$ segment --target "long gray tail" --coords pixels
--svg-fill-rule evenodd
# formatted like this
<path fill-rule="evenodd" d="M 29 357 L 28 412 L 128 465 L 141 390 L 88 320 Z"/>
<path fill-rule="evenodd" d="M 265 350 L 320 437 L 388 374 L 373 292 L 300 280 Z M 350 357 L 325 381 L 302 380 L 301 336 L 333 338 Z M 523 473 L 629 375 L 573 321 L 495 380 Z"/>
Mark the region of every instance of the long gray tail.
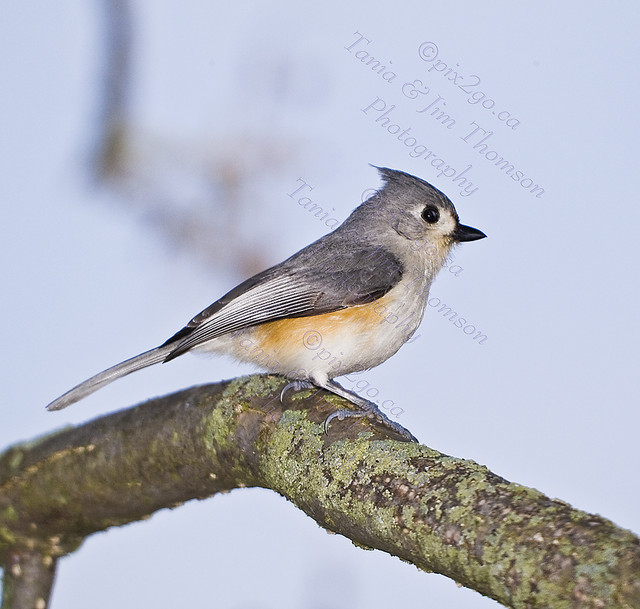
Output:
<path fill-rule="evenodd" d="M 150 350 L 118 364 L 92 377 L 73 388 L 49 404 L 46 408 L 50 411 L 60 410 L 78 401 L 119 378 L 139 370 L 163 361 L 166 357 L 175 347 L 175 345 L 163 345 L 163 346 Z"/>

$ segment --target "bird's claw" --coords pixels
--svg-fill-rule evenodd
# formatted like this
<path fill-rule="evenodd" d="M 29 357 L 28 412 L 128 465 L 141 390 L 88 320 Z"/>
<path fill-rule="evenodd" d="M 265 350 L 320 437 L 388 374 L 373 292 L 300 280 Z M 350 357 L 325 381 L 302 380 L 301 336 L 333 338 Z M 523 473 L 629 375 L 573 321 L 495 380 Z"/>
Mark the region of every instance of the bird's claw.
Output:
<path fill-rule="evenodd" d="M 306 389 L 310 389 L 314 387 L 314 384 L 308 381 L 300 380 L 295 380 L 285 385 L 280 394 L 280 402 L 283 403 L 285 394 L 290 390 L 299 391 Z"/>
<path fill-rule="evenodd" d="M 325 434 L 328 434 L 328 430 L 330 422 L 334 419 L 341 421 L 347 418 L 359 418 L 366 417 L 368 413 L 363 411 L 360 412 L 340 409 L 334 412 L 328 416 L 325 420 L 324 424 L 324 428 Z"/>
<path fill-rule="evenodd" d="M 341 409 L 334 412 L 325 419 L 324 426 L 324 430 L 325 434 L 328 434 L 328 429 L 332 420 L 336 419 L 341 421 L 347 418 L 358 418 L 371 417 L 376 419 L 386 427 L 392 430 L 400 435 L 404 438 L 412 442 L 418 443 L 418 441 L 410 432 L 400 425 L 390 420 L 383 414 L 371 410 L 369 411 L 353 411 Z"/>
<path fill-rule="evenodd" d="M 416 438 L 407 430 L 396 422 L 392 421 L 383 413 L 379 410 L 375 404 L 359 399 L 364 403 L 358 406 L 362 410 L 353 410 L 340 409 L 332 413 L 325 419 L 324 426 L 324 433 L 328 434 L 329 425 L 335 419 L 341 421 L 348 418 L 359 418 L 370 417 L 375 419 L 383 425 L 411 442 L 418 442 Z M 304 380 L 294 380 L 285 385 L 280 394 L 280 402 L 283 403 L 285 395 L 289 390 L 299 391 L 316 387 L 314 383 Z M 336 392 L 330 387 L 325 388 L 334 393 Z"/>

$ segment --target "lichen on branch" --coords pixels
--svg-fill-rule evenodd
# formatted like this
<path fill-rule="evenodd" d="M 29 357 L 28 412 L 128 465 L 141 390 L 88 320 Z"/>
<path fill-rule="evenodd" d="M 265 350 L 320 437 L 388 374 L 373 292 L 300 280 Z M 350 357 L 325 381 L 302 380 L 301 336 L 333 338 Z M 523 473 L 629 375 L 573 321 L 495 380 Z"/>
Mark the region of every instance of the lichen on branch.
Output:
<path fill-rule="evenodd" d="M 581 512 L 536 490 L 509 482 L 472 461 L 451 457 L 421 445 L 405 442 L 367 418 L 332 422 L 327 435 L 322 423 L 335 408 L 349 408 L 348 402 L 325 392 L 288 393 L 283 405 L 278 396 L 285 381 L 282 377 L 258 375 L 181 391 L 12 448 L 0 455 L 0 558 L 6 577 L 13 560 L 33 553 L 52 561 L 75 550 L 89 534 L 149 517 L 154 511 L 236 488 L 254 486 L 270 488 L 287 498 L 326 529 L 342 534 L 358 545 L 383 550 L 428 571 L 438 572 L 511 608 L 640 608 L 640 539 L 602 517 Z"/>

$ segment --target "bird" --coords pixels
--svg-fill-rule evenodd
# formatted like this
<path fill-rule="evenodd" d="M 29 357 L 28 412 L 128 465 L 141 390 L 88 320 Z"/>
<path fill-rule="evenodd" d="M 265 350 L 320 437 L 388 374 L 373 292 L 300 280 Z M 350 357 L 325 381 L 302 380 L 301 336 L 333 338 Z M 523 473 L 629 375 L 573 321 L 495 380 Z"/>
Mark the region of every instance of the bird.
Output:
<path fill-rule="evenodd" d="M 341 386 L 334 378 L 374 368 L 395 354 L 421 324 L 432 283 L 457 244 L 486 238 L 485 233 L 473 227 L 461 224 L 455 207 L 446 195 L 428 182 L 399 170 L 373 166 L 378 169 L 383 185 L 353 211 L 341 225 L 283 261 L 245 280 L 198 314 L 161 345 L 106 369 L 71 389 L 50 403 L 46 408 L 51 412 L 65 408 L 121 377 L 155 364 L 168 362 L 188 352 L 230 355 L 236 359 L 285 376 L 290 381 L 281 393 L 315 386 L 342 397 L 356 406 L 356 410 L 339 409 L 325 420 L 325 429 L 336 418 L 372 416 L 410 441 L 416 441 L 414 435 L 381 412 L 376 404 Z"/>

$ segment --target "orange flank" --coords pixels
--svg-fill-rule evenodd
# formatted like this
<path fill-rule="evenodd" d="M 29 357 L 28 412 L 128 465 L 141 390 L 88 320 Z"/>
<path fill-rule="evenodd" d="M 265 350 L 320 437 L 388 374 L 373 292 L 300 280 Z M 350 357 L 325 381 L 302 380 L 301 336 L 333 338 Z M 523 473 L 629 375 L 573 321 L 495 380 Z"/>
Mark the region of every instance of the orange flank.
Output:
<path fill-rule="evenodd" d="M 333 312 L 305 317 L 289 318 L 261 324 L 253 329 L 252 338 L 265 351 L 277 350 L 282 351 L 292 350 L 292 355 L 299 352 L 301 343 L 309 338 L 310 333 L 318 333 L 322 340 L 344 335 L 365 334 L 374 327 L 381 324 L 385 318 L 385 310 L 396 300 L 388 295 L 392 292 L 368 304 L 352 306 Z"/>

